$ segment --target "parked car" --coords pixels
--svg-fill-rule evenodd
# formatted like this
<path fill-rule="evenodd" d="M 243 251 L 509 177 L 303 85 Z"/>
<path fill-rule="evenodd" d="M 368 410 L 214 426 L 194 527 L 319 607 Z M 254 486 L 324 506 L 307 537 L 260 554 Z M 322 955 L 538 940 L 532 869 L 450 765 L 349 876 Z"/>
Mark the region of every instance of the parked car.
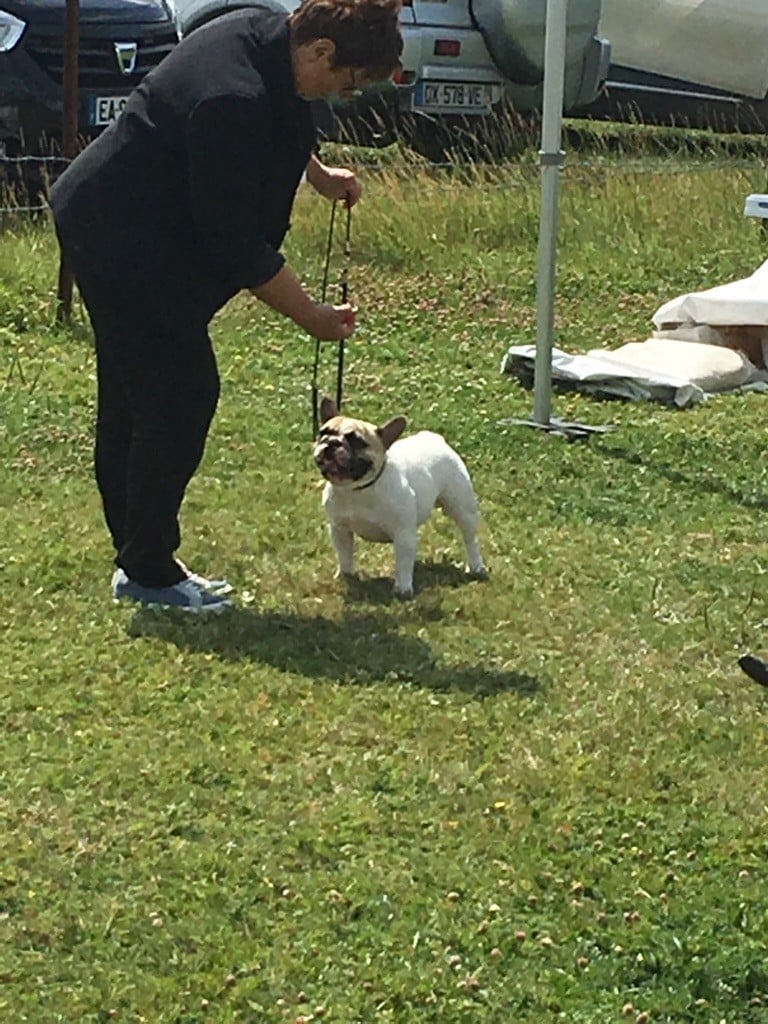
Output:
<path fill-rule="evenodd" d="M 506 103 L 522 114 L 541 109 L 547 5 L 541 0 L 405 0 L 401 13 L 403 40 L 402 68 L 392 82 L 365 89 L 357 99 L 349 104 L 318 105 L 316 112 L 318 126 L 328 139 L 346 139 L 368 145 L 385 145 L 400 135 L 429 157 L 438 157 L 456 140 L 497 117 Z M 610 46 L 597 32 L 602 0 L 570 0 L 568 5 L 565 109 L 584 106 L 598 95 L 608 71 Z M 252 0 L 174 0 L 179 30 L 182 37 L 224 11 L 249 5 Z M 289 11 L 299 0 L 281 0 Z"/>
<path fill-rule="evenodd" d="M 401 133 L 418 150 L 433 158 L 455 145 L 471 147 L 475 139 L 481 138 L 484 148 L 492 138 L 509 132 L 508 109 L 524 115 L 541 109 L 546 25 L 546 3 L 536 0 L 411 0 L 405 8 L 403 70 L 397 95 L 397 118 Z M 597 34 L 601 0 L 570 0 L 567 10 L 567 46 L 564 101 L 566 109 L 595 99 L 608 70 L 610 46 Z"/>
<path fill-rule="evenodd" d="M 611 38 L 612 56 L 605 92 L 586 112 L 592 117 L 708 128 L 724 131 L 764 132 L 768 127 L 768 6 L 764 0 L 698 0 L 656 0 L 652 5 L 630 0 L 603 0 L 600 27 Z"/>
<path fill-rule="evenodd" d="M 492 124 L 506 103 L 522 114 L 538 109 L 542 98 L 546 5 L 542 0 L 405 0 L 401 15 L 404 44 L 401 69 L 394 81 L 366 89 L 351 104 L 316 104 L 316 120 L 324 137 L 380 146 L 402 136 L 417 150 L 437 159 L 459 136 L 470 136 L 479 126 Z M 252 4 L 259 0 L 80 0 L 79 93 L 79 132 L 86 142 L 118 116 L 132 87 L 173 48 L 178 39 L 223 12 Z M 63 46 L 66 0 L 0 0 L 0 150 L 7 155 L 56 152 L 63 110 Z M 565 109 L 584 106 L 598 94 L 607 73 L 610 47 L 597 31 L 601 0 L 569 0 L 565 92 Z M 286 9 L 293 9 L 300 0 L 282 0 Z"/>
<path fill-rule="evenodd" d="M 0 0 L 0 145 L 6 154 L 55 152 L 60 138 L 63 110 L 62 83 L 66 0 Z M 179 41 L 173 10 L 162 0 L 79 0 L 79 89 L 78 130 L 85 141 L 91 138 L 118 116 L 131 90 Z"/>
<path fill-rule="evenodd" d="M 749 133 L 762 134 L 768 131 L 768 97 L 759 100 L 739 94 L 704 86 L 693 82 L 612 64 L 604 91 L 596 101 L 576 115 L 598 120 L 704 129 L 727 133 Z"/>

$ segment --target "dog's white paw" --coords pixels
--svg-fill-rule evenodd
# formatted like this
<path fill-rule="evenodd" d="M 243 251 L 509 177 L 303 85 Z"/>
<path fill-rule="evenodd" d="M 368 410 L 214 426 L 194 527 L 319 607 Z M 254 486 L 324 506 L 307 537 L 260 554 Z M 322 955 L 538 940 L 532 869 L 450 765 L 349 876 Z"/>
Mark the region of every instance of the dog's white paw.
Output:
<path fill-rule="evenodd" d="M 395 587 L 393 592 L 395 597 L 399 600 L 403 601 L 412 600 L 414 597 L 414 591 L 412 587 L 406 588 L 401 588 Z"/>
<path fill-rule="evenodd" d="M 490 577 L 489 570 L 482 564 L 476 567 L 470 566 L 466 566 L 466 574 L 472 579 L 479 581 L 487 581 Z"/>

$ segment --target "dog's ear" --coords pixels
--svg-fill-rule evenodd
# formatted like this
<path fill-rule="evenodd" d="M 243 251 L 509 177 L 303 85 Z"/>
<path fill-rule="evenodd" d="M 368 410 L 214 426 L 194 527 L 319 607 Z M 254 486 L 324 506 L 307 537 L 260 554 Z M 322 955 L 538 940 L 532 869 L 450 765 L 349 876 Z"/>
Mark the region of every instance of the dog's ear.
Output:
<path fill-rule="evenodd" d="M 399 416 L 392 419 L 382 426 L 377 430 L 385 449 L 388 449 L 400 436 L 403 432 L 407 422 L 405 417 Z"/>
<path fill-rule="evenodd" d="M 320 404 L 320 418 L 321 424 L 338 415 L 338 410 L 334 401 L 328 397 L 323 397 Z"/>

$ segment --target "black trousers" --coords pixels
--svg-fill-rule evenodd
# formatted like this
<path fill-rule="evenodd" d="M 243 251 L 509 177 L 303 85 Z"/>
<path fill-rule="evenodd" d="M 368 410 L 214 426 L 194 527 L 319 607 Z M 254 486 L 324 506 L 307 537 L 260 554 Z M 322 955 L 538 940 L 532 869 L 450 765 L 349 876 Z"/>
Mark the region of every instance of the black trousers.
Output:
<path fill-rule="evenodd" d="M 173 557 L 180 542 L 179 512 L 187 485 L 199 465 L 219 394 L 219 377 L 206 323 L 185 316 L 179 303 L 163 303 L 161 280 L 148 290 L 146 302 L 139 293 L 128 294 L 75 267 L 75 277 L 94 329 L 97 364 L 97 412 L 95 436 L 95 472 L 106 521 L 115 547 L 115 562 L 133 581 L 148 587 L 166 587 L 182 580 L 185 574 Z"/>

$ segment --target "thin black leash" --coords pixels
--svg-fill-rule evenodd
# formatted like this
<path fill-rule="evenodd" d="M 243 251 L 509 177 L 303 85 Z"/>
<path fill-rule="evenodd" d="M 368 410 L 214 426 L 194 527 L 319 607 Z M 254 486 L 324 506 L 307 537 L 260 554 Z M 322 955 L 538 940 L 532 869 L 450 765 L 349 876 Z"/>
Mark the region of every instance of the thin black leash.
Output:
<path fill-rule="evenodd" d="M 350 240 L 351 236 L 351 206 L 347 206 L 347 213 L 344 246 L 344 258 L 340 277 L 341 303 L 348 303 L 348 289 L 349 267 L 351 256 Z M 312 381 L 313 436 L 316 436 L 319 429 L 319 393 L 318 376 L 321 345 L 328 344 L 316 339 Z M 333 245 L 335 214 L 337 201 L 333 200 L 331 210 L 324 268 L 321 290 L 321 301 L 326 302 L 330 265 Z M 338 342 L 337 363 L 336 404 L 338 410 L 341 410 L 344 361 L 345 351 L 345 342 L 343 338 Z"/>

